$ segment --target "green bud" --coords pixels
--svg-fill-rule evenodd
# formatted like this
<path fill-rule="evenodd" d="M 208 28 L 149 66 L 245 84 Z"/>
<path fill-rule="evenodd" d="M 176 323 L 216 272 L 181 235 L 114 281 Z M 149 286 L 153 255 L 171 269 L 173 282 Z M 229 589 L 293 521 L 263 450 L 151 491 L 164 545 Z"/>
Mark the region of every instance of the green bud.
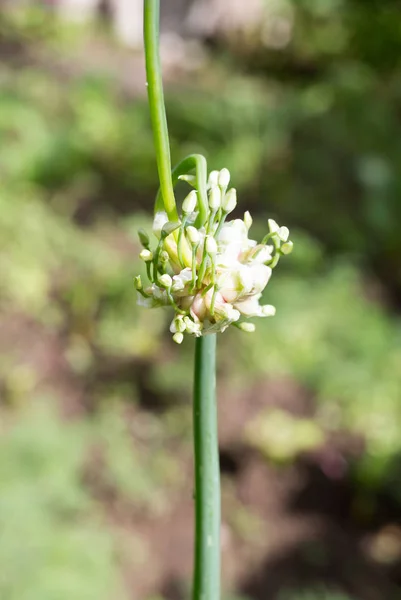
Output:
<path fill-rule="evenodd" d="M 141 279 L 141 276 L 139 275 L 134 278 L 134 283 L 136 290 L 140 291 L 144 288 L 143 287 Z"/>
<path fill-rule="evenodd" d="M 181 224 L 177 222 L 168 222 L 163 225 L 161 232 L 161 238 L 165 238 L 178 228 Z"/>
<path fill-rule="evenodd" d="M 140 242 L 144 248 L 148 248 L 150 243 L 150 240 L 148 235 L 145 230 L 141 228 L 141 229 L 138 230 L 138 235 Z"/>
<path fill-rule="evenodd" d="M 291 241 L 287 241 L 281 245 L 281 252 L 286 255 L 290 254 L 292 252 L 293 248 L 293 242 Z"/>

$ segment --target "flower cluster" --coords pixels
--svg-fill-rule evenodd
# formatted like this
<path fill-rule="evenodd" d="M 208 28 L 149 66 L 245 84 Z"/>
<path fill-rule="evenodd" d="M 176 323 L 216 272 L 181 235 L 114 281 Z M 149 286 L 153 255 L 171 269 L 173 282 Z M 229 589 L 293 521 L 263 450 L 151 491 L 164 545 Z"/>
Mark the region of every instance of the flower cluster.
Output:
<path fill-rule="evenodd" d="M 143 248 L 139 256 L 145 263 L 150 284 L 144 288 L 140 275 L 135 278 L 136 289 L 139 293 L 138 304 L 146 307 L 171 306 L 176 312 L 170 327 L 175 342 L 181 343 L 185 333 L 198 337 L 208 333 L 223 332 L 231 323 L 246 332 L 255 331 L 254 324 L 243 320 L 252 317 L 266 317 L 275 315 L 275 308 L 270 305 L 260 305 L 259 300 L 281 255 L 290 253 L 292 249 L 288 227 L 279 227 L 275 221 L 268 220 L 269 231 L 260 244 L 248 237 L 252 221 L 249 211 L 245 213 L 243 219 L 226 220 L 228 215 L 235 209 L 237 202 L 235 188 L 228 189 L 230 174 L 227 169 L 210 173 L 207 185 L 208 204 L 205 223 L 196 226 L 200 199 L 198 190 L 192 190 L 183 202 L 181 219 L 176 222 L 169 221 L 166 213 L 161 211 L 155 214 L 153 231 L 158 241 L 155 248 L 151 250 L 149 236 L 142 230 L 138 233 Z M 180 178 L 195 184 L 195 179 L 189 174 Z"/>

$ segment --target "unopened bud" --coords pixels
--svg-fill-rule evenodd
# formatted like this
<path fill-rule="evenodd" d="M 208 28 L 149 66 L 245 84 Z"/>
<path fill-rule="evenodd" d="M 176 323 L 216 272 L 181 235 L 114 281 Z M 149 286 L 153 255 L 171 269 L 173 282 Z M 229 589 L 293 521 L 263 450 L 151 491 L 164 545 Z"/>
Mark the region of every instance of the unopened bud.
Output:
<path fill-rule="evenodd" d="M 270 316 L 274 316 L 276 313 L 276 309 L 274 306 L 270 305 L 265 305 L 261 307 L 261 308 L 263 316 L 269 317 Z"/>
<path fill-rule="evenodd" d="M 179 175 L 178 179 L 186 182 L 194 186 L 196 183 L 196 176 L 191 174 L 190 174 Z"/>
<path fill-rule="evenodd" d="M 253 220 L 249 211 L 246 211 L 244 214 L 244 223 L 247 229 L 248 231 L 252 225 L 253 221 Z"/>
<path fill-rule="evenodd" d="M 149 262 L 153 260 L 153 254 L 150 250 L 146 249 L 143 249 L 140 253 L 139 255 L 142 260 L 146 262 Z"/>
<path fill-rule="evenodd" d="M 230 173 L 228 169 L 227 168 L 223 168 L 220 172 L 218 178 L 218 185 L 222 188 L 226 188 L 228 185 L 230 181 Z"/>
<path fill-rule="evenodd" d="M 293 248 L 293 242 L 291 241 L 287 241 L 281 245 L 281 252 L 286 255 L 290 254 L 292 252 Z"/>
<path fill-rule="evenodd" d="M 238 326 L 241 330 L 248 333 L 252 333 L 254 332 L 256 328 L 254 324 L 253 323 L 243 322 L 238 325 Z"/>
<path fill-rule="evenodd" d="M 188 226 L 185 231 L 189 240 L 192 245 L 196 245 L 198 244 L 200 240 L 200 236 L 199 232 L 196 228 L 192 226 Z"/>
<path fill-rule="evenodd" d="M 235 208 L 237 204 L 237 195 L 236 190 L 235 188 L 231 188 L 224 196 L 224 198 L 222 202 L 222 207 L 225 212 L 228 213 L 232 212 Z"/>
<path fill-rule="evenodd" d="M 169 259 L 169 255 L 168 255 L 167 251 L 163 250 L 160 254 L 159 257 L 160 262 L 163 264 L 167 263 Z"/>
<path fill-rule="evenodd" d="M 215 186 L 211 188 L 211 190 L 209 194 L 209 206 L 212 211 L 216 211 L 220 208 L 221 202 L 221 191 L 219 187 Z"/>
<path fill-rule="evenodd" d="M 213 236 L 207 236 L 206 241 L 206 252 L 211 255 L 215 255 L 217 252 L 217 244 Z"/>
<path fill-rule="evenodd" d="M 219 175 L 219 171 L 218 170 L 214 170 L 210 172 L 208 180 L 208 184 L 210 187 L 219 185 L 218 184 Z"/>
<path fill-rule="evenodd" d="M 180 222 L 166 222 L 163 226 L 161 230 L 161 236 L 163 239 L 165 238 L 173 232 L 180 226 Z"/>
<path fill-rule="evenodd" d="M 139 275 L 134 278 L 134 282 L 135 288 L 139 291 L 143 289 L 142 281 L 141 280 L 141 276 Z"/>
<path fill-rule="evenodd" d="M 186 197 L 183 202 L 182 206 L 182 210 L 184 214 L 189 214 L 193 212 L 195 210 L 197 202 L 197 194 L 195 190 L 192 190 Z"/>
<path fill-rule="evenodd" d="M 150 243 L 150 240 L 148 235 L 145 230 L 141 228 L 141 229 L 138 230 L 138 235 L 140 242 L 144 248 L 148 248 Z"/>
<path fill-rule="evenodd" d="M 156 235 L 159 239 L 163 228 L 168 221 L 168 218 L 166 212 L 162 211 L 160 211 L 155 214 L 153 224 L 153 233 Z"/>
<path fill-rule="evenodd" d="M 168 289 L 171 288 L 172 283 L 172 279 L 171 276 L 167 274 L 164 274 L 159 277 L 159 282 L 161 286 Z"/>
<path fill-rule="evenodd" d="M 276 221 L 272 219 L 268 219 L 268 224 L 270 233 L 274 233 L 278 232 L 279 228 L 279 226 L 276 222 Z"/>
<path fill-rule="evenodd" d="M 282 242 L 287 242 L 287 241 L 289 237 L 289 233 L 290 233 L 288 228 L 284 226 L 283 226 L 278 229 L 277 234 L 279 238 Z"/>
<path fill-rule="evenodd" d="M 181 344 L 184 338 L 184 337 L 183 333 L 179 332 L 178 332 L 174 334 L 172 339 L 173 339 L 174 342 L 178 344 Z"/>

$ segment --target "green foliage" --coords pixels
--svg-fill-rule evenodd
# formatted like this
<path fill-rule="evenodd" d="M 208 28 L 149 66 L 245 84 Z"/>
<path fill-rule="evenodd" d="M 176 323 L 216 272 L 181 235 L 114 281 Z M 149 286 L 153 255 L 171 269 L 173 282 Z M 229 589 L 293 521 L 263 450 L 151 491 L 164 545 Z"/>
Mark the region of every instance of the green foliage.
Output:
<path fill-rule="evenodd" d="M 324 274 L 311 276 L 288 274 L 280 278 L 267 290 L 266 299 L 278 307 L 276 318 L 259 325 L 253 339 L 245 338 L 239 353 L 245 370 L 253 369 L 274 376 L 288 376 L 304 384 L 315 395 L 318 407 L 316 416 L 318 424 L 329 432 L 344 429 L 365 439 L 367 453 L 359 464 L 359 475 L 364 485 L 374 487 L 382 480 L 394 457 L 401 452 L 399 429 L 401 422 L 401 406 L 399 400 L 401 385 L 401 373 L 397 367 L 400 357 L 401 323 L 385 312 L 380 305 L 366 298 L 357 272 L 348 265 L 338 264 Z M 263 445 L 263 425 L 259 424 L 258 443 Z M 272 455 L 282 451 L 278 440 L 275 448 L 269 450 Z M 399 496 L 399 487 L 393 485 L 391 494 Z M 268 443 L 274 445 L 274 437 Z M 297 248 L 302 253 L 302 244 Z M 311 437 L 316 439 L 317 431 Z M 295 438 L 291 435 L 292 445 Z"/>
<path fill-rule="evenodd" d="M 323 444 L 325 437 L 321 427 L 311 419 L 300 418 L 296 418 L 292 416 L 287 412 L 276 409 L 274 410 L 267 410 L 258 415 L 248 426 L 245 433 L 245 436 L 248 442 L 256 447 L 268 458 L 274 461 L 283 463 L 293 461 L 301 453 L 319 448 Z"/>
<path fill-rule="evenodd" d="M 0 596 L 12 600 L 48 600 L 73 598 L 89 600 L 107 599 L 121 592 L 119 585 L 116 558 L 112 536 L 102 524 L 101 514 L 86 490 L 82 487 L 82 471 L 85 458 L 85 428 L 80 424 L 65 424 L 48 405 L 37 400 L 31 406 L 18 415 L 12 415 L 3 421 L 0 442 L 0 476 L 2 483 L 0 499 L 0 561 L 2 565 L 2 574 L 0 578 Z"/>

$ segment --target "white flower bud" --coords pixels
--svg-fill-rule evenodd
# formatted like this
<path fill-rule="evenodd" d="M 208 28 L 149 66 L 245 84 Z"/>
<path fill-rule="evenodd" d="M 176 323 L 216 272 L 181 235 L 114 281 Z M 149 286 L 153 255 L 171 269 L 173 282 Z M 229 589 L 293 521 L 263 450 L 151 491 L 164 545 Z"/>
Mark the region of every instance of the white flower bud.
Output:
<path fill-rule="evenodd" d="M 189 214 L 193 212 L 195 210 L 197 202 L 197 194 L 195 190 L 192 190 L 186 197 L 183 202 L 182 206 L 182 210 L 184 214 Z"/>
<path fill-rule="evenodd" d="M 243 322 L 238 325 L 238 326 L 241 330 L 248 333 L 252 333 L 255 332 L 256 327 L 255 326 L 253 323 Z"/>
<path fill-rule="evenodd" d="M 223 168 L 220 172 L 218 178 L 218 185 L 222 188 L 226 188 L 228 185 L 230 181 L 230 173 L 228 169 L 227 168 Z"/>
<path fill-rule="evenodd" d="M 160 211 L 155 213 L 153 224 L 153 232 L 157 238 L 160 238 L 162 229 L 164 225 L 168 222 L 168 218 L 167 213 L 163 211 Z"/>
<path fill-rule="evenodd" d="M 171 276 L 167 274 L 164 274 L 159 277 L 159 282 L 161 286 L 168 289 L 171 288 L 172 284 L 172 280 Z"/>
<path fill-rule="evenodd" d="M 174 342 L 178 344 L 181 344 L 184 338 L 183 333 L 179 332 L 178 332 L 174 334 L 172 339 L 173 339 Z"/>
<path fill-rule="evenodd" d="M 209 195 L 209 206 L 212 211 L 216 211 L 220 208 L 221 202 L 221 191 L 219 187 L 215 186 L 211 188 Z"/>
<path fill-rule="evenodd" d="M 160 262 L 164 264 L 168 262 L 169 258 L 167 251 L 163 250 L 160 254 L 159 256 Z"/>
<path fill-rule="evenodd" d="M 210 187 L 218 185 L 219 173 L 218 169 L 210 172 L 208 180 L 208 184 Z"/>
<path fill-rule="evenodd" d="M 253 220 L 249 211 L 246 211 L 244 214 L 244 222 L 247 229 L 248 231 L 252 225 L 253 221 Z"/>
<path fill-rule="evenodd" d="M 179 175 L 178 179 L 186 182 L 194 186 L 196 183 L 196 176 L 191 174 L 190 174 Z"/>
<path fill-rule="evenodd" d="M 235 208 L 237 204 L 237 195 L 236 190 L 235 188 L 231 188 L 224 196 L 222 203 L 222 207 L 225 212 L 228 213 L 232 212 Z"/>
<path fill-rule="evenodd" d="M 274 316 L 276 313 L 276 309 L 274 306 L 270 305 L 265 305 L 261 307 L 261 309 L 262 315 L 267 317 L 272 316 Z"/>
<path fill-rule="evenodd" d="M 293 248 L 293 243 L 292 241 L 288 241 L 281 245 L 281 252 L 286 255 L 290 254 L 292 252 Z"/>
<path fill-rule="evenodd" d="M 286 243 L 289 237 L 289 233 L 290 233 L 288 228 L 284 226 L 283 226 L 278 229 L 277 234 L 280 240 Z"/>
<path fill-rule="evenodd" d="M 141 280 L 141 276 L 139 275 L 134 278 L 134 282 L 135 288 L 139 291 L 143 289 L 142 281 Z"/>
<path fill-rule="evenodd" d="M 148 262 L 152 261 L 153 259 L 153 254 L 150 250 L 146 249 L 144 249 L 140 252 L 139 256 L 143 261 Z"/>
<path fill-rule="evenodd" d="M 217 244 L 214 238 L 214 237 L 209 235 L 209 236 L 206 237 L 206 252 L 210 255 L 215 255 L 217 252 Z"/>
<path fill-rule="evenodd" d="M 270 233 L 274 233 L 278 232 L 279 228 L 279 225 L 273 219 L 269 219 L 268 222 L 269 229 Z"/>
<path fill-rule="evenodd" d="M 196 228 L 192 226 L 188 226 L 185 231 L 189 240 L 192 245 L 196 245 L 198 244 L 200 240 L 200 236 L 199 232 Z"/>

